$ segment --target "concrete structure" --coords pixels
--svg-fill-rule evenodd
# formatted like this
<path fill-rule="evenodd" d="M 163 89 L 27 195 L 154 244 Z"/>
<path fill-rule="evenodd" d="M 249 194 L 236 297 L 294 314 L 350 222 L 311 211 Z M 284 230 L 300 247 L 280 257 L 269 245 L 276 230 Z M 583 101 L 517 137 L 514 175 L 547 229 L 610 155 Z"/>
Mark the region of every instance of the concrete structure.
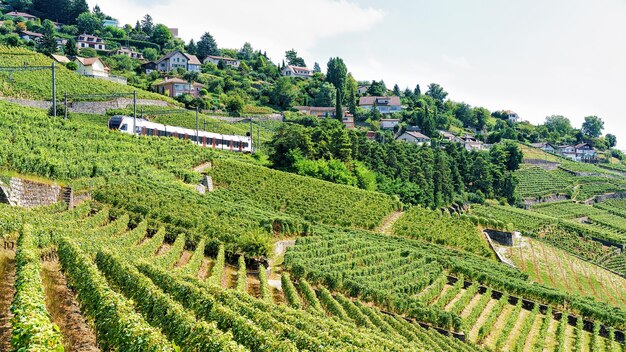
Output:
<path fill-rule="evenodd" d="M 200 90 L 204 87 L 202 84 L 195 82 L 191 83 L 182 79 L 178 78 L 167 78 L 163 81 L 158 83 L 153 84 L 155 91 L 161 94 L 169 96 L 173 98 L 185 94 L 189 94 L 198 98 Z"/>
<path fill-rule="evenodd" d="M 400 97 L 396 96 L 387 97 L 379 96 L 367 96 L 359 98 L 359 106 L 364 109 L 367 110 L 377 109 L 380 113 L 384 114 L 388 114 L 402 111 Z"/>
<path fill-rule="evenodd" d="M 427 136 L 426 136 L 419 132 L 406 132 L 397 138 L 397 140 L 415 144 L 420 145 L 430 145 L 431 139 Z"/>
<path fill-rule="evenodd" d="M 103 27 L 105 27 L 109 26 L 117 28 L 119 27 L 119 21 L 116 19 L 105 19 L 101 22 L 103 23 Z"/>
<path fill-rule="evenodd" d="M 178 50 L 173 52 L 169 53 L 160 59 L 156 63 L 157 69 L 162 72 L 166 72 L 181 68 L 187 71 L 191 71 L 200 72 L 201 67 L 201 63 L 198 58 L 194 55 L 188 54 Z"/>
<path fill-rule="evenodd" d="M 73 60 L 78 66 L 77 72 L 85 76 L 98 77 L 109 77 L 109 69 L 100 59 L 96 57 L 92 58 L 87 58 L 77 57 Z"/>
<path fill-rule="evenodd" d="M 381 128 L 384 129 L 392 129 L 399 125 L 400 121 L 399 119 L 381 119 Z"/>
<path fill-rule="evenodd" d="M 220 61 L 223 61 L 226 66 L 234 68 L 239 68 L 240 66 L 240 60 L 239 60 L 232 58 L 217 56 L 207 56 L 203 62 L 204 64 L 209 63 L 214 63 L 212 64 L 218 65 Z"/>
<path fill-rule="evenodd" d="M 306 115 L 310 115 L 322 118 L 326 117 L 330 117 L 334 118 L 336 115 L 336 107 L 320 107 L 300 106 L 293 107 L 298 110 L 299 113 Z M 344 114 L 346 110 L 344 107 L 343 112 L 344 110 Z"/>
<path fill-rule="evenodd" d="M 77 39 L 77 47 L 79 50 L 85 48 L 91 48 L 100 51 L 106 51 L 106 45 L 104 39 L 100 38 L 96 36 L 84 33 L 79 35 Z"/>
<path fill-rule="evenodd" d="M 129 57 L 132 59 L 141 60 L 145 59 L 144 58 L 142 53 L 137 51 L 132 48 L 125 47 L 121 47 L 114 52 L 115 55 L 124 55 Z"/>
<path fill-rule="evenodd" d="M 313 76 L 313 72 L 307 68 L 305 67 L 301 67 L 288 65 L 281 71 L 282 75 L 288 77 L 292 77 L 309 78 Z"/>

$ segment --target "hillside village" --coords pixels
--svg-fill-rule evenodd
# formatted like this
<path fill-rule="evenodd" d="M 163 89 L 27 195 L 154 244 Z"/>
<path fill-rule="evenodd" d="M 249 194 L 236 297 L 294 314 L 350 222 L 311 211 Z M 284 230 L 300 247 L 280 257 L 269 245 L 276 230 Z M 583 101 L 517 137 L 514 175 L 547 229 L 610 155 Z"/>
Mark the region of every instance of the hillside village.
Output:
<path fill-rule="evenodd" d="M 82 20 L 72 23 L 52 22 L 46 27 L 46 19 L 5 6 L 1 27 L 4 38 L 14 45 L 24 45 L 48 54 L 57 62 L 85 76 L 127 84 L 174 98 L 190 107 L 195 106 L 215 112 L 226 112 L 232 115 L 284 113 L 297 112 L 304 115 L 336 118 L 337 112 L 342 111 L 340 120 L 349 128 L 364 129 L 369 136 L 379 140 L 392 138 L 421 145 L 430 143 L 432 139 L 459 142 L 469 150 L 488 150 L 489 146 L 505 138 L 533 144 L 549 143 L 550 147 L 541 149 L 579 161 L 595 163 L 615 156 L 622 158 L 620 151 L 603 152 L 617 144 L 613 135 L 602 138 L 596 127 L 588 135 L 570 126 L 563 129 L 560 121 L 539 126 L 531 125 L 511 110 L 489 112 L 481 108 L 446 100 L 447 92 L 437 84 L 431 84 L 423 94 L 420 86 L 403 90 L 396 86 L 389 90 L 383 81 L 357 81 L 348 73 L 341 91 L 332 85 L 317 62 L 311 70 L 294 50 L 288 51 L 282 62 L 275 64 L 263 53 L 247 43 L 240 50 L 220 49 L 209 32 L 197 42 L 184 43 L 179 37 L 179 29 L 154 23 L 148 14 L 134 26 L 121 23 L 97 9 L 85 12 Z M 588 124 L 595 127 L 603 121 L 592 118 Z M 336 95 L 341 95 L 341 110 L 336 107 Z M 71 6 L 87 8 L 83 4 Z"/>
<path fill-rule="evenodd" d="M 580 127 L 561 115 L 547 116 L 542 124 L 534 125 L 508 107 L 493 111 L 450 99 L 447 91 L 437 83 L 409 88 L 390 87 L 379 77 L 354 77 L 341 57 L 331 57 L 326 64 L 306 62 L 293 48 L 277 59 L 246 42 L 238 49 L 223 48 L 208 31 L 198 40 L 182 41 L 186 28 L 172 28 L 140 13 L 135 24 L 124 24 L 82 0 L 6 0 L 0 3 L 0 142 L 0 351 L 456 351 L 626 351 L 626 160 L 599 116 L 588 116 Z"/>

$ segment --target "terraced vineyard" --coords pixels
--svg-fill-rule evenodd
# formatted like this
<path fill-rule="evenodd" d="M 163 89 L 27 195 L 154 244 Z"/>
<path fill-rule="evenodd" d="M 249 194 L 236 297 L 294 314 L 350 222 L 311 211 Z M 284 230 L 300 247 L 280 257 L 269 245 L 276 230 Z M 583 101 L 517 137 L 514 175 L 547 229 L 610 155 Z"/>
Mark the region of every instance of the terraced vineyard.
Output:
<path fill-rule="evenodd" d="M 145 91 L 125 85 L 98 79 L 88 78 L 67 69 L 58 63 L 56 68 L 57 90 L 57 99 L 61 100 L 66 92 L 71 95 L 82 94 L 100 94 L 131 93 L 137 90 L 138 97 L 146 99 L 163 100 L 174 103 L 169 97 Z M 10 74 L 6 72 L 0 73 L 0 96 L 41 100 L 51 100 L 52 85 L 50 69 L 40 71 L 30 71 L 18 72 Z M 7 66 L 11 67 L 27 65 L 32 66 L 51 66 L 53 60 L 43 55 L 24 48 L 0 46 L 0 66 Z"/>
<path fill-rule="evenodd" d="M 257 206 L 268 210 L 301 217 L 308 221 L 352 227 L 372 229 L 376 228 L 388 214 L 400 207 L 400 203 L 386 195 L 343 186 L 327 182 L 234 161 L 226 160 L 217 160 L 210 172 L 214 181 L 223 194 L 236 201 L 247 203 L 253 202 Z"/>
<path fill-rule="evenodd" d="M 548 171 L 536 166 L 530 165 L 523 165 L 516 173 L 519 180 L 519 184 L 517 190 L 521 197 L 532 197 L 536 198 L 542 196 L 556 194 L 571 195 L 573 187 L 573 177 L 569 174 L 560 170 L 556 170 Z"/>
<path fill-rule="evenodd" d="M 599 300 L 615 306 L 623 306 L 626 302 L 626 279 L 605 270 L 597 266 L 572 256 L 566 252 L 530 238 L 525 238 L 521 244 L 509 249 L 508 256 L 513 259 L 514 263 L 534 281 L 549 286 L 557 288 L 565 292 L 576 292 L 583 296 L 590 295 Z"/>
<path fill-rule="evenodd" d="M 620 350 L 618 344 L 608 339 L 602 338 L 592 331 L 585 331 L 582 326 L 572 325 L 552 307 L 548 308 L 516 299 L 513 294 L 503 294 L 468 278 L 477 274 L 468 269 L 466 279 L 457 280 L 447 276 L 450 272 L 443 263 L 453 260 L 451 252 L 449 258 L 432 246 L 423 246 L 413 241 L 364 234 L 360 235 L 330 231 L 324 234 L 298 239 L 296 246 L 287 252 L 286 263 L 295 275 L 315 284 L 336 289 L 350 296 L 357 296 L 366 301 L 371 301 L 387 310 L 402 311 L 409 316 L 418 312 L 432 311 L 427 316 L 438 317 L 440 325 L 450 314 L 452 321 L 452 327 L 464 332 L 469 340 L 481 346 L 496 350 L 554 350 L 559 344 L 569 350 L 578 343 L 584 351 L 609 350 Z M 488 271 L 493 266 L 511 276 L 511 281 L 522 280 L 515 272 L 500 265 L 483 260 L 483 271 Z M 418 285 L 408 285 L 397 286 L 399 282 L 412 282 L 408 278 L 418 274 Z M 441 265 L 439 270 L 425 269 Z M 432 258 L 427 255 L 436 253 Z"/>
<path fill-rule="evenodd" d="M 182 261 L 185 255 L 184 239 L 178 238 L 172 243 L 164 242 L 165 230 L 153 232 L 144 220 L 131 229 L 127 214 L 112 218 L 112 212 L 106 208 L 94 214 L 90 204 L 86 203 L 75 210 L 42 214 L 37 211 L 21 211 L 2 206 L 1 220 L 17 227 L 22 223 L 34 221 L 34 233 L 58 226 L 58 230 L 50 234 L 50 249 L 58 248 L 58 257 L 70 286 L 75 290 L 83 314 L 93 320 L 99 347 L 104 349 L 174 351 L 174 343 L 186 350 L 268 351 L 315 350 L 395 350 L 472 351 L 476 348 L 399 318 L 383 314 L 380 310 L 337 296 L 324 296 L 324 289 L 316 292 L 305 281 L 298 284 L 299 292 L 294 291 L 294 297 L 306 297 L 306 305 L 290 307 L 272 303 L 255 297 L 241 290 L 227 290 L 213 283 L 223 282 L 224 266 L 215 265 L 209 276 L 201 279 L 200 252 L 194 252 L 195 260 Z M 331 313 L 331 305 L 345 312 L 344 317 Z M 188 271 L 189 276 L 172 274 L 172 268 Z M 40 340 L 27 334 L 23 339 L 27 343 Z M 61 331 L 59 337 L 70 336 L 72 331 Z M 245 275 L 246 267 L 242 263 L 238 270 Z M 23 246 L 22 239 L 17 246 L 19 252 Z M 326 319 L 324 315 L 334 316 L 338 319 Z M 103 248 L 115 249 L 114 255 Z M 319 302 L 316 309 L 309 302 Z M 41 290 L 41 283 L 33 282 Z"/>
<path fill-rule="evenodd" d="M 396 235 L 423 240 L 429 242 L 445 245 L 465 250 L 472 253 L 487 257 L 494 258 L 493 252 L 489 246 L 483 234 L 470 221 L 446 214 L 417 207 L 413 207 L 406 212 L 395 224 L 392 231 Z"/>

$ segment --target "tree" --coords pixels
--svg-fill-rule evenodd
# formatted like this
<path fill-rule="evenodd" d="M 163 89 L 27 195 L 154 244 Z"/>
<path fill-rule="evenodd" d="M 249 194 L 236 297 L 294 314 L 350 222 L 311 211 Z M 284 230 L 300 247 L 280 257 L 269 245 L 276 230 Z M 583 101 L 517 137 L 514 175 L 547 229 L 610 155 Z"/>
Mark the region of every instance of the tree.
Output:
<path fill-rule="evenodd" d="M 313 105 L 320 107 L 330 107 L 334 105 L 336 100 L 336 88 L 331 84 L 327 82 L 324 82 L 315 96 Z"/>
<path fill-rule="evenodd" d="M 204 60 L 207 56 L 216 56 L 220 55 L 217 44 L 212 35 L 208 31 L 202 35 L 200 40 L 197 44 L 197 55 L 199 56 L 200 60 Z"/>
<path fill-rule="evenodd" d="M 250 60 L 252 59 L 254 55 L 254 51 L 252 46 L 249 42 L 245 42 L 242 48 L 240 49 L 239 54 L 239 58 L 243 60 Z"/>
<path fill-rule="evenodd" d="M 243 98 L 239 95 L 235 93 L 231 94 L 229 92 L 229 94 L 225 100 L 225 105 L 227 110 L 232 114 L 238 114 L 242 112 L 245 105 L 245 102 Z"/>
<path fill-rule="evenodd" d="M 550 132 L 557 132 L 560 136 L 564 137 L 570 134 L 573 128 L 569 119 L 563 116 L 559 115 L 554 115 L 546 117 L 544 125 Z"/>
<path fill-rule="evenodd" d="M 434 99 L 439 101 L 442 102 L 444 101 L 448 94 L 439 84 L 435 83 L 431 83 L 428 87 L 428 90 L 426 94 Z"/>
<path fill-rule="evenodd" d="M 383 80 L 379 81 L 381 82 L 373 81 L 372 82 L 368 88 L 367 93 L 372 96 L 383 96 L 387 95 L 387 89 L 385 84 Z"/>
<path fill-rule="evenodd" d="M 471 113 L 471 120 L 473 124 L 474 127 L 480 130 L 482 130 L 486 123 L 486 122 L 491 115 L 487 109 L 480 107 L 475 107 L 477 108 L 472 108 Z"/>
<path fill-rule="evenodd" d="M 58 22 L 67 23 L 75 19 L 68 18 L 69 13 L 68 9 L 70 9 L 71 5 L 70 0 L 33 0 L 31 10 L 39 14 L 41 18 L 46 19 L 50 19 Z"/>
<path fill-rule="evenodd" d="M 197 53 L 197 45 L 196 45 L 194 40 L 192 38 L 189 42 L 189 43 L 186 48 L 186 50 L 189 54 L 196 55 Z"/>
<path fill-rule="evenodd" d="M 141 30 L 147 35 L 151 36 L 154 29 L 154 25 L 152 17 L 148 14 L 146 14 L 141 21 Z"/>
<path fill-rule="evenodd" d="M 163 46 L 167 43 L 172 39 L 173 39 L 173 36 L 168 27 L 162 24 L 157 24 L 154 28 L 154 29 L 151 36 L 152 43 L 153 42 L 161 46 Z"/>
<path fill-rule="evenodd" d="M 417 84 L 413 92 L 414 98 L 417 99 L 421 96 L 421 89 L 419 84 Z"/>
<path fill-rule="evenodd" d="M 106 15 L 104 14 L 99 6 L 99 5 L 96 4 L 93 9 L 93 13 L 101 19 L 103 20 L 106 19 Z"/>
<path fill-rule="evenodd" d="M 349 72 L 346 82 L 345 88 L 346 102 L 349 113 L 355 116 L 357 109 L 358 83 Z"/>
<path fill-rule="evenodd" d="M 22 12 L 27 11 L 29 11 L 32 5 L 32 0 L 11 0 L 7 2 L 14 10 Z"/>
<path fill-rule="evenodd" d="M 320 63 L 315 62 L 314 64 L 313 71 L 316 73 L 321 73 L 321 68 L 319 64 Z"/>
<path fill-rule="evenodd" d="M 77 20 L 77 19 L 82 13 L 89 12 L 89 7 L 86 1 L 87 0 L 73 0 L 70 7 L 69 16 L 69 21 L 67 21 L 71 24 L 75 24 Z"/>
<path fill-rule="evenodd" d="M 611 134 L 607 134 L 605 137 L 609 148 L 614 148 L 617 144 L 617 139 L 615 135 Z"/>
<path fill-rule="evenodd" d="M 144 49 L 143 49 L 142 53 L 145 59 L 149 61 L 156 61 L 158 58 L 158 51 L 154 48 L 146 48 Z"/>
<path fill-rule="evenodd" d="M 393 95 L 396 96 L 401 96 L 401 93 L 400 88 L 396 83 L 393 88 Z"/>
<path fill-rule="evenodd" d="M 45 19 L 43 25 L 43 36 L 41 42 L 39 46 L 42 53 L 48 55 L 56 53 L 57 49 L 57 44 L 55 36 L 55 26 L 51 20 Z"/>
<path fill-rule="evenodd" d="M 19 46 L 20 44 L 21 39 L 20 38 L 17 34 L 13 33 L 12 33 L 5 36 L 4 37 L 4 42 L 7 46 L 14 47 Z"/>
<path fill-rule="evenodd" d="M 336 106 L 336 118 L 343 119 L 343 113 L 342 104 L 344 92 L 344 88 L 346 83 L 347 75 L 347 68 L 345 64 L 342 59 L 337 57 L 338 58 L 331 58 L 327 65 L 327 71 L 326 80 L 330 83 L 335 86 L 337 94 L 335 108 Z"/>
<path fill-rule="evenodd" d="M 102 29 L 103 25 L 102 20 L 94 14 L 87 12 L 80 14 L 77 20 L 77 25 L 79 32 L 83 33 L 94 34 Z"/>
<path fill-rule="evenodd" d="M 280 168 L 287 168 L 291 167 L 298 157 L 302 157 L 306 158 L 312 155 L 314 147 L 309 133 L 306 127 L 296 124 L 283 124 L 274 135 L 270 143 L 271 150 L 269 157 L 275 167 Z"/>
<path fill-rule="evenodd" d="M 298 94 L 298 89 L 293 85 L 288 77 L 280 77 L 277 81 L 272 89 L 270 93 L 270 99 L 273 104 L 283 109 L 289 108 L 292 104 Z"/>
<path fill-rule="evenodd" d="M 604 123 L 601 119 L 596 116 L 585 116 L 585 121 L 582 125 L 582 131 L 584 134 L 593 138 L 597 138 L 600 137 L 604 128 Z"/>
<path fill-rule="evenodd" d="M 306 67 L 306 64 L 303 58 L 299 57 L 297 52 L 293 49 L 286 51 L 285 56 L 287 60 L 287 64 L 289 65 L 302 67 Z"/>

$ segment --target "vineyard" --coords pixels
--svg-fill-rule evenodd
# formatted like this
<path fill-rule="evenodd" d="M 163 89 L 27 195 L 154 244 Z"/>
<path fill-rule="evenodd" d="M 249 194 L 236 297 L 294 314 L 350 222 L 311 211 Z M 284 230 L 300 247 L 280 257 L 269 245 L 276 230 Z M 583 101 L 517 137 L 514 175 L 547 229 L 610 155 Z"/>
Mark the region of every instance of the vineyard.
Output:
<path fill-rule="evenodd" d="M 384 194 L 366 191 L 351 187 L 344 186 L 240 162 L 228 160 L 217 160 L 209 173 L 220 190 L 218 193 L 243 204 L 252 203 L 259 207 L 268 211 L 283 213 L 302 218 L 306 221 L 370 229 L 376 228 L 387 215 L 401 206 L 399 202 Z"/>
<path fill-rule="evenodd" d="M 538 303 L 530 304 L 517 299 L 512 292 L 501 294 L 491 285 L 483 286 L 482 280 L 486 277 L 479 274 L 480 268 L 491 277 L 492 271 L 503 271 L 503 276 L 510 275 L 510 281 L 515 282 L 518 292 L 527 281 L 517 273 L 487 260 L 468 257 L 459 260 L 454 253 L 432 245 L 423 245 L 418 242 L 366 234 L 345 233 L 329 230 L 322 234 L 298 239 L 295 247 L 289 250 L 285 260 L 294 275 L 311 283 L 334 289 L 380 306 L 384 309 L 402 313 L 409 316 L 426 315 L 429 323 L 463 332 L 472 343 L 495 350 L 552 350 L 558 345 L 563 345 L 567 351 L 577 343 L 574 336 L 579 336 L 582 350 L 619 350 L 617 344 L 609 339 L 602 338 L 592 331 L 586 331 L 580 326 L 572 326 L 567 319 L 552 313 L 557 307 L 541 308 Z M 449 273 L 461 278 L 452 280 Z M 556 329 L 560 324 L 563 332 Z M 594 349 L 593 340 L 599 347 Z"/>
<path fill-rule="evenodd" d="M 460 249 L 486 257 L 494 257 L 493 252 L 489 246 L 483 234 L 470 221 L 446 214 L 417 207 L 413 207 L 406 212 L 394 225 L 393 232 L 396 235 L 423 240 L 427 242 L 435 243 Z"/>
<path fill-rule="evenodd" d="M 177 345 L 184 350 L 268 351 L 323 350 L 398 350 L 473 351 L 477 348 L 396 316 L 385 314 L 379 310 L 321 288 L 314 288 L 304 280 L 293 282 L 285 275 L 285 295 L 291 298 L 287 305 L 275 305 L 271 299 L 248 289 L 239 281 L 233 290 L 214 284 L 224 282 L 224 262 L 204 256 L 204 246 L 197 246 L 191 257 L 185 256 L 185 240 L 178 238 L 169 243 L 165 241 L 164 230 L 153 231 L 145 220 L 133 225 L 125 213 L 114 217 L 112 210 L 105 208 L 99 210 L 87 202 L 76 209 L 60 213 L 60 208 L 20 211 L 3 206 L 0 215 L 5 241 L 10 241 L 15 232 L 5 230 L 20 227 L 16 263 L 18 272 L 23 271 L 22 257 L 27 257 L 29 277 L 38 271 L 39 257 L 20 254 L 30 250 L 42 253 L 57 253 L 45 260 L 59 261 L 69 285 L 75 292 L 85 318 L 93 322 L 90 333 L 97 336 L 99 346 L 104 350 L 130 350 L 174 351 Z M 60 341 L 66 343 L 72 332 L 56 328 L 55 322 L 43 307 L 44 302 L 60 298 L 38 295 L 27 296 L 35 302 L 18 300 L 14 308 L 16 320 L 22 310 L 37 304 L 44 319 L 35 319 L 31 316 L 25 323 L 33 328 L 33 333 L 20 334 L 21 340 L 12 341 L 13 346 L 59 346 Z M 33 280 L 26 289 L 43 292 L 41 281 Z M 246 263 L 239 259 L 238 277 L 246 277 Z M 259 292 L 268 292 L 267 280 L 261 279 Z M 41 336 L 34 332 L 45 331 L 46 327 L 55 334 Z M 40 249 L 28 246 L 29 237 L 32 244 L 39 243 Z M 172 270 L 182 273 L 186 275 L 172 275 Z M 210 271 L 207 267 L 209 262 L 215 263 Z M 32 220 L 33 231 L 29 231 L 29 224 Z M 114 249 L 115 255 L 104 248 Z M 30 232 L 39 234 L 34 239 Z M 15 287 L 21 291 L 24 284 Z"/>
<path fill-rule="evenodd" d="M 174 101 L 165 96 L 124 85 L 104 80 L 85 77 L 67 69 L 58 63 L 56 68 L 57 98 L 60 102 L 66 92 L 70 95 L 99 94 L 132 93 L 137 90 L 137 98 L 169 101 L 173 103 Z M 6 97 L 41 100 L 50 100 L 52 89 L 51 70 L 43 70 L 39 71 L 25 71 L 12 73 L 0 72 L 0 95 Z M 23 48 L 16 48 L 0 46 L 0 67 L 31 66 L 51 66 L 53 60 L 39 53 Z"/>
<path fill-rule="evenodd" d="M 517 190 L 521 197 L 533 197 L 535 198 L 547 195 L 560 194 L 571 195 L 573 184 L 573 177 L 569 174 L 560 170 L 547 171 L 539 167 L 530 165 L 523 165 L 516 173 L 519 180 L 519 184 Z"/>

